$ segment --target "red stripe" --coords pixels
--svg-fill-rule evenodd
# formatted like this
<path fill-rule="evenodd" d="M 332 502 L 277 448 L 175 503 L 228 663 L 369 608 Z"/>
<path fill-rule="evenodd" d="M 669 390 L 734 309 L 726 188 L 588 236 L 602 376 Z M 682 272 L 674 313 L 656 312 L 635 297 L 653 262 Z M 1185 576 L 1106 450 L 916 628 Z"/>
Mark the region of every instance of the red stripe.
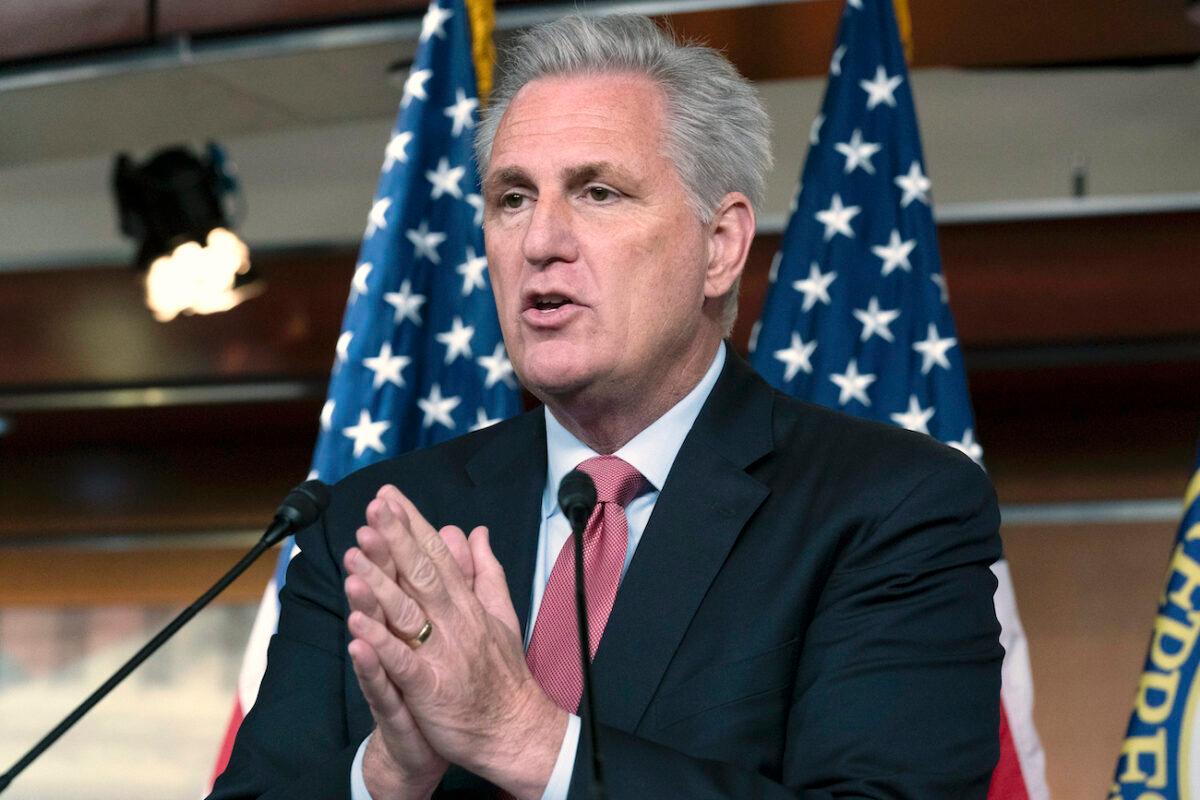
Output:
<path fill-rule="evenodd" d="M 1014 742 L 1008 723 L 1006 713 L 1002 702 L 1000 710 L 1000 757 L 992 778 L 988 794 L 989 800 L 1028 800 L 1028 794 Z"/>
<path fill-rule="evenodd" d="M 239 698 L 235 697 L 235 701 L 222 745 L 210 781 L 209 790 L 216 779 L 224 770 L 227 765 L 238 730 L 244 717 L 244 713 Z"/>

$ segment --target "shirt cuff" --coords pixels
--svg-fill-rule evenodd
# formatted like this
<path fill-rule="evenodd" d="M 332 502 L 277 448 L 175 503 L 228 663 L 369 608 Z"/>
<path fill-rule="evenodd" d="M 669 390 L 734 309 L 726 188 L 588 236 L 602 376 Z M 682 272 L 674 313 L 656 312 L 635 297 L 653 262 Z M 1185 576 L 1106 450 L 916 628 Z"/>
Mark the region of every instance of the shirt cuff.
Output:
<path fill-rule="evenodd" d="M 581 717 L 571 713 L 568 720 L 568 725 L 551 776 L 540 800 L 566 800 L 571 782 L 581 729 Z M 362 799 L 355 795 L 351 800 L 371 800 L 365 794 Z M 361 763 L 358 771 L 361 778 Z"/>
<path fill-rule="evenodd" d="M 365 783 L 363 771 L 363 763 L 366 749 L 372 734 L 369 734 L 360 745 L 351 766 L 350 777 L 350 800 L 373 800 Z"/>

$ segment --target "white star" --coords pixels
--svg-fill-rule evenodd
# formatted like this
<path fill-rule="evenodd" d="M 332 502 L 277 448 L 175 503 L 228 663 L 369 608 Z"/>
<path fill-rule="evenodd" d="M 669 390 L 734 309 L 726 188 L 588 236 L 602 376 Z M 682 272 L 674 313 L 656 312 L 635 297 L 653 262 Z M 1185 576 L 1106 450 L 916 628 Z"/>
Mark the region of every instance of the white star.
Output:
<path fill-rule="evenodd" d="M 913 161 L 907 174 L 898 176 L 894 179 L 894 183 L 903 190 L 903 196 L 901 200 L 901 206 L 905 208 L 915 200 L 919 200 L 927 205 L 929 201 L 926 193 L 931 189 L 931 182 L 923 173 L 921 166 L 918 161 Z"/>
<path fill-rule="evenodd" d="M 847 48 L 844 44 L 835 49 L 831 59 L 829 70 L 831 74 L 836 77 L 841 75 L 841 61 L 846 52 Z"/>
<path fill-rule="evenodd" d="M 935 364 L 940 367 L 949 370 L 951 366 L 946 354 L 948 350 L 956 345 L 957 341 L 955 337 L 940 338 L 935 323 L 929 323 L 927 338 L 912 344 L 913 349 L 920 353 L 923 357 L 922 374 L 928 374 Z"/>
<path fill-rule="evenodd" d="M 978 464 L 982 465 L 981 461 L 983 452 L 981 445 L 975 441 L 974 436 L 973 429 L 967 427 L 960 441 L 953 441 L 947 442 L 947 444 L 965 454 Z"/>
<path fill-rule="evenodd" d="M 922 410 L 915 394 L 910 395 L 908 407 L 905 412 L 890 414 L 890 418 L 897 424 L 911 431 L 929 434 L 928 423 L 936 411 L 933 406 Z"/>
<path fill-rule="evenodd" d="M 846 163 L 844 169 L 844 174 L 849 174 L 860 167 L 869 174 L 875 174 L 875 169 L 871 161 L 871 157 L 882 149 L 882 145 L 878 143 L 863 142 L 861 129 L 855 129 L 849 141 L 835 144 L 835 148 L 846 157 Z"/>
<path fill-rule="evenodd" d="M 513 366 L 507 357 L 503 343 L 498 343 L 490 356 L 485 355 L 477 358 L 477 363 L 485 369 L 487 373 L 485 377 L 484 389 L 488 389 L 503 380 L 509 387 L 514 385 L 511 377 L 513 373 Z"/>
<path fill-rule="evenodd" d="M 791 381 L 799 371 L 803 370 L 806 374 L 811 374 L 813 369 L 809 359 L 817 346 L 816 340 L 805 344 L 797 332 L 792 332 L 791 337 L 790 347 L 775 351 L 774 357 L 785 364 L 784 382 Z"/>
<path fill-rule="evenodd" d="M 484 201 L 482 195 L 472 193 L 466 195 L 465 200 L 475 211 L 474 220 L 474 224 L 478 226 L 482 225 L 484 206 Z"/>
<path fill-rule="evenodd" d="M 436 339 L 447 346 L 445 363 L 450 364 L 460 356 L 472 357 L 470 343 L 475 331 L 474 326 L 464 326 L 461 317 L 456 316 L 453 320 L 451 330 L 437 334 Z"/>
<path fill-rule="evenodd" d="M 381 439 L 382 434 L 391 426 L 391 422 L 386 420 L 372 421 L 366 409 L 360 411 L 359 421 L 356 425 L 343 428 L 343 435 L 354 440 L 354 457 L 358 458 L 369 448 L 381 454 L 386 451 Z"/>
<path fill-rule="evenodd" d="M 419 42 L 424 42 L 434 35 L 444 39 L 446 35 L 443 24 L 453 16 L 453 11 L 439 7 L 436 3 L 431 3 L 422 21 L 422 28 L 419 38 Z"/>
<path fill-rule="evenodd" d="M 384 300 L 395 308 L 394 322 L 398 324 L 404 319 L 408 319 L 417 325 L 421 325 L 420 308 L 426 302 L 426 297 L 412 292 L 410 280 L 404 280 L 401 285 L 399 292 L 385 293 Z"/>
<path fill-rule="evenodd" d="M 893 228 L 887 245 L 877 245 L 871 247 L 872 252 L 883 260 L 882 271 L 882 276 L 886 277 L 897 268 L 902 269 L 907 272 L 911 272 L 911 265 L 908 258 L 916 245 L 916 240 L 902 240 L 898 230 Z"/>
<path fill-rule="evenodd" d="M 761 328 L 761 320 L 757 320 L 753 323 L 749 339 L 748 350 L 752 354 L 757 350 L 757 344 Z"/>
<path fill-rule="evenodd" d="M 483 407 L 477 409 L 476 422 L 470 427 L 470 431 L 474 431 L 481 430 L 495 424 L 501 420 L 498 418 L 488 418 L 486 411 Z"/>
<path fill-rule="evenodd" d="M 473 114 L 479 104 L 478 99 L 466 97 L 464 90 L 460 88 L 456 90 L 456 102 L 452 105 L 445 108 L 444 114 L 452 119 L 452 135 L 457 137 L 465 130 L 473 129 L 475 125 Z"/>
<path fill-rule="evenodd" d="M 819 301 L 827 305 L 831 304 L 831 299 L 827 289 L 837 276 L 837 272 L 822 273 L 817 263 L 813 261 L 810 265 L 810 271 L 808 279 L 793 281 L 792 288 L 804 294 L 804 300 L 802 306 L 804 312 L 810 311 L 815 305 Z"/>
<path fill-rule="evenodd" d="M 393 355 L 390 342 L 385 341 L 382 346 L 377 356 L 363 359 L 363 365 L 374 373 L 373 384 L 373 389 L 378 389 L 385 383 L 389 382 L 397 386 L 404 386 L 405 382 L 401 372 L 412 361 L 409 357 L 401 355 Z"/>
<path fill-rule="evenodd" d="M 859 374 L 856 359 L 851 359 L 844 374 L 833 373 L 829 378 L 840 388 L 839 405 L 845 406 L 851 399 L 856 400 L 866 406 L 870 406 L 870 400 L 865 391 L 876 379 L 875 374 Z"/>
<path fill-rule="evenodd" d="M 354 335 L 352 331 L 343 331 L 339 336 L 335 348 L 338 363 L 345 363 L 348 359 L 349 347 Z"/>
<path fill-rule="evenodd" d="M 439 384 L 433 384 L 428 398 L 418 398 L 418 407 L 424 412 L 423 427 L 427 428 L 436 423 L 440 424 L 450 429 L 455 429 L 455 423 L 450 414 L 461 402 L 461 398 L 457 396 L 443 398 Z"/>
<path fill-rule="evenodd" d="M 430 69 L 420 70 L 412 71 L 405 82 L 401 104 L 401 107 L 406 107 L 414 97 L 422 101 L 429 99 L 425 89 L 426 82 L 431 78 L 433 73 Z"/>
<path fill-rule="evenodd" d="M 882 102 L 892 107 L 896 107 L 896 101 L 893 95 L 894 90 L 903 82 L 903 77 L 899 75 L 888 76 L 883 66 L 879 65 L 877 69 L 873 80 L 861 80 L 859 84 L 863 90 L 868 93 L 867 110 L 872 110 Z"/>
<path fill-rule="evenodd" d="M 408 131 L 394 133 L 385 149 L 385 158 L 382 170 L 386 172 L 391 170 L 395 163 L 407 163 L 408 159 L 406 149 L 414 135 Z"/>
<path fill-rule="evenodd" d="M 368 224 L 365 235 L 367 237 L 372 237 L 377 230 L 386 229 L 387 225 L 386 214 L 392 203 L 392 199 L 385 197 L 374 202 L 372 207 L 369 213 Z"/>
<path fill-rule="evenodd" d="M 336 401 L 332 399 L 328 399 L 323 406 L 320 416 L 320 422 L 322 429 L 327 431 L 331 429 L 333 414 L 335 409 Z"/>
<path fill-rule="evenodd" d="M 948 303 L 948 287 L 944 275 L 941 273 L 936 273 L 931 275 L 930 276 L 930 280 L 938 286 L 941 302 Z"/>
<path fill-rule="evenodd" d="M 447 237 L 443 232 L 431 232 L 428 227 L 428 221 L 422 220 L 418 228 L 407 230 L 406 237 L 414 246 L 417 258 L 425 257 L 434 264 L 440 264 L 440 257 L 436 249 Z"/>
<path fill-rule="evenodd" d="M 367 283 L 367 279 L 374 266 L 369 262 L 361 262 L 356 268 L 352 281 L 351 295 L 350 302 L 353 302 L 358 296 L 367 294 L 369 290 Z"/>
<path fill-rule="evenodd" d="M 839 194 L 835 193 L 832 198 L 831 204 L 829 208 L 816 213 L 815 218 L 825 226 L 824 240 L 829 241 L 836 235 L 840 234 L 852 239 L 855 235 L 849 221 L 861 212 L 861 206 L 844 206 Z"/>
<path fill-rule="evenodd" d="M 825 121 L 825 116 L 822 114 L 818 114 L 814 119 L 810 127 L 809 141 L 811 145 L 815 146 L 819 144 L 820 136 L 820 130 Z"/>
<path fill-rule="evenodd" d="M 462 199 L 462 193 L 459 184 L 465 173 L 465 167 L 461 166 L 450 168 L 448 159 L 444 157 L 439 160 L 436 171 L 432 170 L 426 171 L 426 177 L 432 185 L 431 197 L 436 200 L 444 194 L 448 194 L 457 199 Z"/>
<path fill-rule="evenodd" d="M 860 341 L 866 342 L 873 335 L 877 335 L 889 342 L 894 342 L 894 337 L 890 329 L 890 324 L 902 314 L 899 309 L 884 310 L 880 308 L 877 297 L 871 297 L 867 309 L 854 309 L 853 314 L 863 325 Z"/>
<path fill-rule="evenodd" d="M 476 256 L 473 247 L 467 246 L 467 260 L 456 267 L 456 272 L 463 276 L 462 296 L 466 296 L 476 289 L 485 289 L 484 273 L 487 268 L 487 262 L 486 255 Z"/>

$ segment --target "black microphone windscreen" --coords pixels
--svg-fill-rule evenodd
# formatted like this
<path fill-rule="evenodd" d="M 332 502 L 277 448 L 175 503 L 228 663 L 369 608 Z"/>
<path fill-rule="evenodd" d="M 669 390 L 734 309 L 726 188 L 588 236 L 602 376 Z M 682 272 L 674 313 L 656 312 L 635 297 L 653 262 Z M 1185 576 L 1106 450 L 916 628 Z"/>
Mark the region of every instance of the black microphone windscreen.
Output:
<path fill-rule="evenodd" d="M 276 511 L 276 517 L 286 519 L 293 530 L 303 529 L 316 521 L 331 500 L 328 486 L 319 480 L 306 480 L 294 488 L 287 496 Z"/>
<path fill-rule="evenodd" d="M 587 520 L 596 504 L 597 498 L 595 484 L 589 475 L 579 470 L 573 470 L 564 477 L 560 484 L 558 492 L 558 499 L 559 505 L 567 519 L 574 525 L 580 525 Z"/>

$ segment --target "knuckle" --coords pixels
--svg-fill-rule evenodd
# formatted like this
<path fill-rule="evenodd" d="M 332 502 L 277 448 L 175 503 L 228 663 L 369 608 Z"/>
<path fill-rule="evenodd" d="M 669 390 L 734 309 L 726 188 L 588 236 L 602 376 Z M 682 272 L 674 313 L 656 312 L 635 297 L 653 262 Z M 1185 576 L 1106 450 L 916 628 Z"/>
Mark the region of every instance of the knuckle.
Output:
<path fill-rule="evenodd" d="M 415 589 L 422 592 L 428 592 L 434 589 L 438 583 L 438 573 L 433 561 L 428 558 L 421 558 L 416 560 L 408 576 Z"/>

